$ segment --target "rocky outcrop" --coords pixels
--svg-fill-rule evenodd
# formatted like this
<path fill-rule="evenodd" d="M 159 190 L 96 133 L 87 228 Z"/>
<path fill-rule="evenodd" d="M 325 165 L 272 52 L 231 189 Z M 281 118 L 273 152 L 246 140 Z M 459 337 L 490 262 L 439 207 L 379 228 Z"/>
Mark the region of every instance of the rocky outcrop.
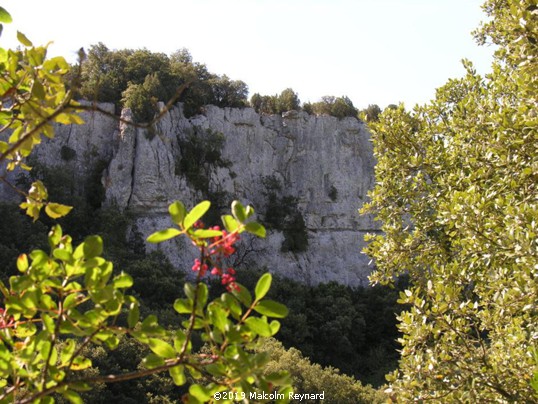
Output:
<path fill-rule="evenodd" d="M 220 203 L 227 204 L 233 199 L 252 204 L 261 220 L 270 207 L 268 195 L 288 196 L 302 217 L 308 242 L 307 249 L 282 251 L 287 229 L 270 230 L 266 240 L 245 240 L 242 254 L 250 266 L 265 267 L 270 271 L 310 284 L 333 281 L 350 285 L 364 284 L 371 269 L 368 258 L 361 253 L 366 232 L 377 229 L 371 217 L 358 215 L 357 209 L 365 202 L 367 191 L 374 185 L 374 160 L 368 131 L 363 123 L 354 118 L 339 119 L 327 116 L 313 116 L 303 112 L 291 111 L 281 116 L 258 115 L 252 108 L 236 109 L 207 106 L 203 114 L 189 119 L 184 117 L 181 106 L 172 109 L 150 130 L 135 127 L 98 114 L 85 116 L 86 125 L 60 127 L 57 138 L 38 152 L 38 159 L 49 164 L 57 164 L 63 148 L 64 157 L 74 156 L 72 164 L 82 172 L 89 166 L 85 158 L 106 160 L 109 165 L 103 175 L 107 203 L 134 212 L 136 228 L 145 237 L 154 231 L 169 226 L 167 208 L 170 202 L 179 199 L 189 206 L 206 197 L 218 197 Z M 190 249 L 180 241 L 172 241 L 152 248 L 162 248 L 175 265 L 187 271 L 192 264 Z M 202 140 L 216 147 L 214 155 L 200 157 L 199 172 L 186 172 L 185 160 L 193 156 L 184 154 Z M 123 111 L 123 119 L 130 120 L 129 111 Z"/>

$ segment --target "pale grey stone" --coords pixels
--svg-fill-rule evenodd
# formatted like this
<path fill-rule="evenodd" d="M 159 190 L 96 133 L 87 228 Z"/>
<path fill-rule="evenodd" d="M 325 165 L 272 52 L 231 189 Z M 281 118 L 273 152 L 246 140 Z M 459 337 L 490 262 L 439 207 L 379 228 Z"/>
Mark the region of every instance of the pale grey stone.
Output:
<path fill-rule="evenodd" d="M 360 252 L 364 245 L 364 233 L 379 230 L 372 217 L 359 215 L 358 210 L 367 199 L 367 191 L 374 186 L 374 158 L 368 130 L 358 119 L 308 115 L 304 112 L 293 111 L 280 115 L 259 115 L 251 108 L 236 109 L 205 106 L 203 114 L 190 118 L 184 117 L 182 107 L 178 105 L 167 112 L 151 131 L 124 123 L 100 113 L 84 113 L 85 125 L 58 126 L 56 140 L 44 142 L 36 153 L 39 160 L 48 165 L 71 164 L 77 172 L 85 173 L 92 162 L 103 159 L 109 163 L 102 180 L 106 190 L 106 202 L 135 213 L 137 228 L 145 238 L 154 231 L 171 226 L 166 208 L 173 200 L 181 200 L 190 208 L 204 196 L 192 188 L 178 170 L 176 164 L 181 154 L 179 141 L 194 131 L 208 130 L 220 132 L 225 136 L 222 158 L 231 162 L 231 166 L 215 168 L 210 173 L 210 191 L 225 191 L 235 199 L 252 204 L 257 212 L 264 212 L 267 203 L 262 179 L 272 175 L 282 183 L 284 194 L 296 197 L 308 231 L 309 247 L 305 253 L 280 252 L 284 236 L 280 232 L 270 231 L 267 238 L 249 244 L 254 253 L 249 255 L 252 265 L 309 284 L 333 281 L 353 286 L 366 283 L 372 268 L 367 257 Z M 174 240 L 148 249 L 161 248 L 175 265 L 188 273 L 196 254 L 188 243 Z M 62 162 L 59 157 L 62 145 L 75 151 L 77 157 L 71 162 Z M 123 110 L 122 119 L 131 120 L 130 111 Z M 101 108 L 113 112 L 113 106 L 100 104 Z"/>

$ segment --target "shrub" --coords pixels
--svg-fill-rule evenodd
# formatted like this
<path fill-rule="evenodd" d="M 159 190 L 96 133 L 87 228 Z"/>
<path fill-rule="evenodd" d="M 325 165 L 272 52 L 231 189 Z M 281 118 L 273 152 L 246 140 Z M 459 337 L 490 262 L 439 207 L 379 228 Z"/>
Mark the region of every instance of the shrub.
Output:
<path fill-rule="evenodd" d="M 76 151 L 68 146 L 65 145 L 61 147 L 60 153 L 60 157 L 65 161 L 70 161 L 75 158 L 76 158 Z"/>
<path fill-rule="evenodd" d="M 267 199 L 264 218 L 264 222 L 269 228 L 284 232 L 284 240 L 280 249 L 284 252 L 305 252 L 308 248 L 308 234 L 305 222 L 302 214 L 298 207 L 298 198 L 289 195 L 283 196 L 281 194 L 282 186 L 277 178 L 273 176 L 264 177 L 262 181 L 265 187 L 264 194 Z"/>

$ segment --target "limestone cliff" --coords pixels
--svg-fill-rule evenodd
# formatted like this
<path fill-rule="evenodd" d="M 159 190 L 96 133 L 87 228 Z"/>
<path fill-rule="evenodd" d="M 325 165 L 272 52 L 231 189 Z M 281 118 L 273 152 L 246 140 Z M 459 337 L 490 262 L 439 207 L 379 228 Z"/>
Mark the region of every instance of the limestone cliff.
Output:
<path fill-rule="evenodd" d="M 283 248 L 287 235 L 286 224 L 272 226 L 266 240 L 246 240 L 242 253 L 246 263 L 310 284 L 333 281 L 351 285 L 364 284 L 371 269 L 368 258 L 360 252 L 364 244 L 364 233 L 377 229 L 371 217 L 360 217 L 356 210 L 365 202 L 367 192 L 374 184 L 374 160 L 368 132 L 364 124 L 353 118 L 339 119 L 327 116 L 313 116 L 303 112 L 290 111 L 282 116 L 259 115 L 252 108 L 236 109 L 207 106 L 203 114 L 186 119 L 180 105 L 165 114 L 151 131 L 123 123 L 97 113 L 84 115 L 86 124 L 82 126 L 59 126 L 56 140 L 44 144 L 36 153 L 39 160 L 48 165 L 69 164 L 82 173 L 95 161 L 106 161 L 108 167 L 103 174 L 103 184 L 106 190 L 106 202 L 135 213 L 135 227 L 144 238 L 155 230 L 170 226 L 166 206 L 177 198 L 189 206 L 206 197 L 216 198 L 223 206 L 235 198 L 253 205 L 262 223 L 269 209 L 278 211 L 280 201 L 291 201 L 304 225 L 303 232 L 307 239 L 307 249 Z M 187 271 L 192 264 L 192 253 L 185 243 L 175 240 L 152 248 L 162 248 L 175 265 Z M 201 155 L 195 172 L 188 163 L 196 147 L 212 145 L 214 155 Z M 124 109 L 123 118 L 130 119 L 130 112 Z"/>

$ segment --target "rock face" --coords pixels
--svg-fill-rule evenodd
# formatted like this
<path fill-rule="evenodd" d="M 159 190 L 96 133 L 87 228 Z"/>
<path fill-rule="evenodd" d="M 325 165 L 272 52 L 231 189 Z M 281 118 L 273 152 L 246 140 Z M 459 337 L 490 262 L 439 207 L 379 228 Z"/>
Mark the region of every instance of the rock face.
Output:
<path fill-rule="evenodd" d="M 107 203 L 134 212 L 136 229 L 145 237 L 154 231 L 170 226 L 167 210 L 169 202 L 180 199 L 189 207 L 199 200 L 218 197 L 219 203 L 226 206 L 234 199 L 253 205 L 262 223 L 269 209 L 280 209 L 269 196 L 272 192 L 279 202 L 286 196 L 300 214 L 308 242 L 306 249 L 282 251 L 286 235 L 285 223 L 277 230 L 270 228 L 266 240 L 245 240 L 242 254 L 251 267 L 263 267 L 272 272 L 310 284 L 333 281 L 353 286 L 366 283 L 370 271 L 369 258 L 360 252 L 364 244 L 364 233 L 377 230 L 371 216 L 360 217 L 357 211 L 366 199 L 366 193 L 374 184 L 374 160 L 369 135 L 364 124 L 354 118 L 339 119 L 327 116 L 311 116 L 304 112 L 291 111 L 280 116 L 259 115 L 252 108 L 236 109 L 207 106 L 203 114 L 186 119 L 180 105 L 165 114 L 151 131 L 135 127 L 98 114 L 87 115 L 83 126 L 61 127 L 55 140 L 46 144 L 38 154 L 39 159 L 49 165 L 59 164 L 58 153 L 74 155 L 73 164 L 76 170 L 85 171 L 89 165 L 85 159 L 104 160 L 109 164 L 103 175 Z M 192 250 L 181 241 L 175 239 L 152 248 L 162 248 L 176 266 L 186 271 L 192 264 Z M 211 144 L 215 153 L 198 156 L 191 150 Z M 193 156 L 200 159 L 196 172 L 187 163 Z M 130 111 L 124 110 L 123 119 L 130 120 Z"/>

